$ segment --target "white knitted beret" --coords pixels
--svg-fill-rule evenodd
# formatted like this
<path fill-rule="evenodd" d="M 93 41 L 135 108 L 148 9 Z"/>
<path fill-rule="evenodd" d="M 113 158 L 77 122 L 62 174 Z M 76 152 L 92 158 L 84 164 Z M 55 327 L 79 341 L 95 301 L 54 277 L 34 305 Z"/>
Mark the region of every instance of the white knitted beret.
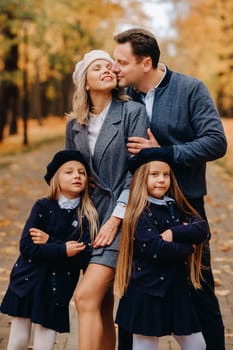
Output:
<path fill-rule="evenodd" d="M 113 60 L 110 55 L 106 52 L 102 50 L 93 50 L 84 55 L 84 59 L 76 63 L 74 72 L 73 73 L 73 81 L 76 86 L 77 86 L 79 82 L 89 65 L 93 62 L 98 59 L 101 59 L 109 61 L 111 63 L 113 63 Z"/>

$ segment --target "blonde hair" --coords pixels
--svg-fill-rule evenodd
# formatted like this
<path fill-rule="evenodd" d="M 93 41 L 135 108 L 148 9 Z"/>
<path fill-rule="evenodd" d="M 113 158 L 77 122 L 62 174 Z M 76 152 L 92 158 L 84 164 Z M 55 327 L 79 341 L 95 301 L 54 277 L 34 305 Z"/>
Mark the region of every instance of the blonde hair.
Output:
<path fill-rule="evenodd" d="M 80 194 L 81 200 L 80 204 L 78 207 L 77 214 L 79 225 L 81 232 L 81 236 L 82 234 L 82 227 L 83 217 L 86 217 L 88 221 L 91 240 L 93 242 L 96 235 L 98 231 L 99 225 L 99 220 L 97 211 L 89 195 L 88 188 L 88 180 L 83 192 Z M 59 197 L 61 193 L 61 189 L 59 181 L 59 176 L 60 168 L 59 168 L 52 178 L 50 182 L 49 190 L 47 195 L 48 199 L 53 200 L 57 200 Z M 87 177 L 87 174 L 86 170 L 85 168 L 85 173 Z"/>
<path fill-rule="evenodd" d="M 134 235 L 139 218 L 145 208 L 148 204 L 147 180 L 149 175 L 150 163 L 146 163 L 137 169 L 134 175 L 131 183 L 129 201 L 126 210 L 125 217 L 123 221 L 122 230 L 120 241 L 119 255 L 116 269 L 115 282 L 115 286 L 114 284 L 116 294 L 122 297 L 127 289 L 131 274 L 133 261 L 134 247 Z M 171 176 L 171 182 L 169 191 L 169 195 L 174 198 L 183 218 L 192 215 L 200 216 L 188 202 L 184 196 L 178 185 L 173 172 L 171 168 L 170 178 Z M 200 288 L 201 268 L 202 244 L 199 245 L 194 245 L 194 251 L 189 258 L 190 274 L 190 279 L 195 289 Z"/>
<path fill-rule="evenodd" d="M 86 88 L 87 71 L 88 67 L 87 68 L 84 73 L 76 84 L 76 85 L 73 96 L 72 103 L 72 112 L 66 115 L 71 119 L 75 119 L 82 125 L 88 125 L 89 119 L 89 112 L 92 106 L 91 100 L 88 92 Z M 126 101 L 130 100 L 130 97 L 126 94 L 124 89 L 122 88 L 114 88 L 112 91 L 112 97 L 121 101 Z"/>

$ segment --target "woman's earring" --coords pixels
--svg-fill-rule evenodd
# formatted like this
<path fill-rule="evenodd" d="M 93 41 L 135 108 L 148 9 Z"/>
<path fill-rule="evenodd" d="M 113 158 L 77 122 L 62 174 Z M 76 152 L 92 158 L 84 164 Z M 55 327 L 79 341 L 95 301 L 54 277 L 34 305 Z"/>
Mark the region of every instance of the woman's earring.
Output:
<path fill-rule="evenodd" d="M 90 90 L 89 86 L 86 86 L 86 91 L 89 91 Z"/>

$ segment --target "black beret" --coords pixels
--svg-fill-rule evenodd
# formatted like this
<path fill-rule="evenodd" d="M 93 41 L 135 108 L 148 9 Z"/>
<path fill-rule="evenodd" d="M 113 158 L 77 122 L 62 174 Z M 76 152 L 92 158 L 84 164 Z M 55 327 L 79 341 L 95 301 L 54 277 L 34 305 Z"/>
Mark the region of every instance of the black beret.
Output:
<path fill-rule="evenodd" d="M 80 152 L 75 150 L 64 150 L 57 152 L 54 156 L 52 160 L 47 166 L 47 172 L 44 177 L 45 180 L 49 185 L 52 178 L 56 172 L 65 162 L 72 161 L 72 160 L 77 161 L 83 164 L 85 167 L 88 175 L 90 175 L 90 171 L 89 167 L 87 163 Z"/>
<path fill-rule="evenodd" d="M 161 147 L 149 148 L 142 149 L 139 153 L 134 156 L 130 157 L 128 161 L 128 166 L 129 170 L 132 174 L 142 165 L 149 162 L 154 161 L 161 161 L 167 163 L 172 167 L 174 163 L 174 156 L 173 147 L 171 146 L 165 146 Z"/>

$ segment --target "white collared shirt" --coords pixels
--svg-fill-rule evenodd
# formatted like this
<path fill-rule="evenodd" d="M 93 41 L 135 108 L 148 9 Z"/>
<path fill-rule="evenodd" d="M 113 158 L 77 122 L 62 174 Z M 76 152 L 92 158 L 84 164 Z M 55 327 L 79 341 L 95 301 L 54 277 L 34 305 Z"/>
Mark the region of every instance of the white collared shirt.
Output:
<path fill-rule="evenodd" d="M 75 209 L 80 203 L 80 197 L 79 197 L 72 199 L 68 199 L 64 196 L 61 194 L 58 200 L 58 203 L 61 209 Z"/>
<path fill-rule="evenodd" d="M 166 195 L 161 199 L 160 199 L 150 196 L 148 196 L 148 201 L 151 203 L 159 205 L 166 205 L 167 207 L 167 202 L 175 202 L 175 200 L 173 198 Z"/>
<path fill-rule="evenodd" d="M 92 155 L 94 154 L 94 150 L 97 138 L 98 138 L 98 136 L 103 124 L 106 117 L 111 104 L 111 100 L 108 104 L 100 114 L 96 115 L 92 113 L 89 113 L 88 133 L 88 139 L 90 150 Z"/>
<path fill-rule="evenodd" d="M 151 123 L 152 115 L 153 105 L 155 93 L 156 88 L 158 87 L 164 78 L 166 74 L 166 67 L 164 64 L 160 63 L 159 65 L 161 70 L 164 72 L 160 80 L 156 85 L 155 87 L 150 89 L 145 96 L 143 95 L 141 95 L 142 99 L 145 104 L 146 109 L 148 117 Z"/>

